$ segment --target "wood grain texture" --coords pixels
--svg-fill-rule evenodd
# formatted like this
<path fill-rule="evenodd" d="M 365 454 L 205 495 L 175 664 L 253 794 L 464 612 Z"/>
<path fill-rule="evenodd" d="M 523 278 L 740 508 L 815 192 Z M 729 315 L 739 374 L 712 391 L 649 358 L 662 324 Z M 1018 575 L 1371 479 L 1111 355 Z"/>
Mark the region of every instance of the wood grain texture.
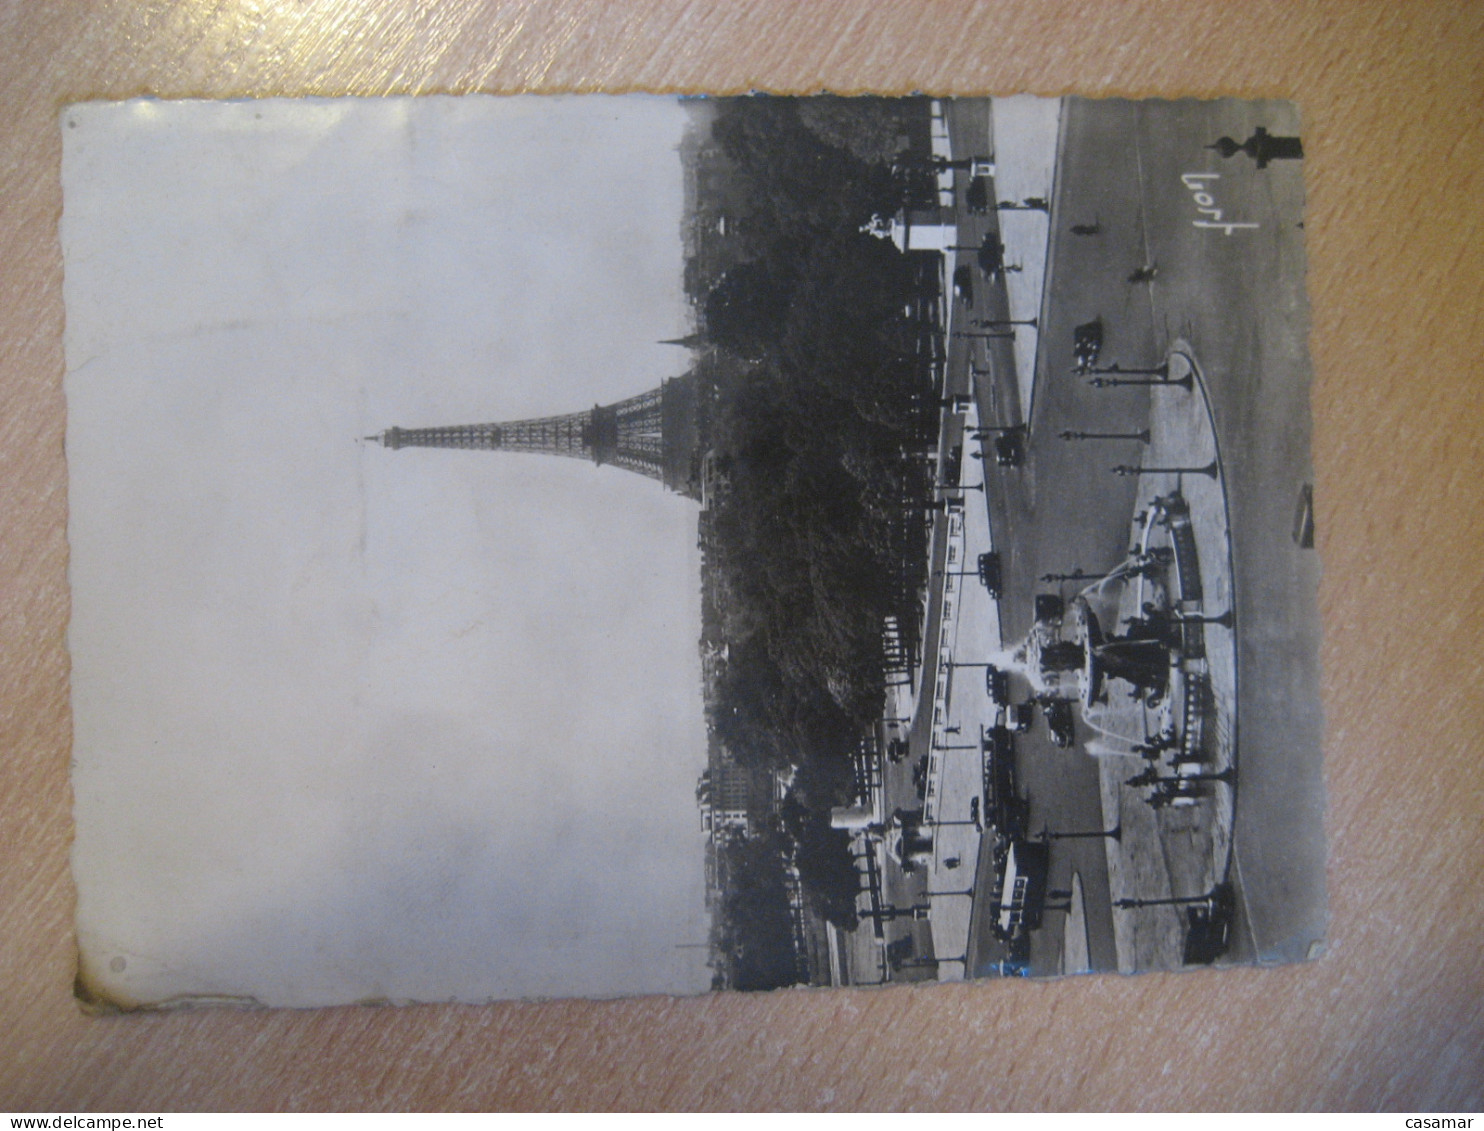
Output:
<path fill-rule="evenodd" d="M 1484 893 L 1484 694 L 1480 580 L 1484 274 L 1479 247 L 1484 91 L 1484 7 L 1468 4 L 1141 2 L 876 3 L 690 0 L 446 0 L 0 1 L 0 791 L 0 1108 L 54 1110 L 521 1108 L 1478 1108 L 1484 1099 L 1484 952 L 1475 939 Z M 1315 393 L 1318 543 L 1322 558 L 1331 922 L 1329 955 L 1307 967 L 879 991 L 499 1005 L 85 1018 L 72 999 L 67 587 L 58 109 L 74 99 L 541 90 L 747 90 L 1288 96 L 1304 110 Z"/>

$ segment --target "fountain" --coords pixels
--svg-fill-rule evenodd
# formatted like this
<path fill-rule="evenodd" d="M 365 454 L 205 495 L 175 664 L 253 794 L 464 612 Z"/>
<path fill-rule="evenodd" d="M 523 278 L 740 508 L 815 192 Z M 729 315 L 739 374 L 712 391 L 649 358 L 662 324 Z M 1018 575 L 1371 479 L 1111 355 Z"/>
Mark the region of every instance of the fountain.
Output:
<path fill-rule="evenodd" d="M 1229 611 L 1217 617 L 1204 615 L 1200 563 L 1187 502 L 1178 488 L 1154 497 L 1136 519 L 1136 541 L 1124 560 L 1102 575 L 1077 574 L 1087 584 L 1068 602 L 1048 593 L 1036 597 L 1036 621 L 1022 642 L 989 658 L 992 669 L 1019 673 L 1031 686 L 1058 746 L 1072 745 L 1075 718 L 1095 735 L 1081 746 L 1091 757 L 1134 756 L 1197 767 L 1208 757 L 1205 748 L 1211 700 L 1206 662 L 1205 628 L 1212 623 L 1231 628 Z"/>

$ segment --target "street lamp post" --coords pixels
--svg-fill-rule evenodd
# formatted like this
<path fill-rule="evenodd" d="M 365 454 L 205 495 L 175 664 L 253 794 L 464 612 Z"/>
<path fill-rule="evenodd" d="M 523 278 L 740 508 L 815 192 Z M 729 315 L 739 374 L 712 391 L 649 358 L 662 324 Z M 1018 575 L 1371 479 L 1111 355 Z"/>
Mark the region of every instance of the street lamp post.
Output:
<path fill-rule="evenodd" d="M 1114 901 L 1114 906 L 1123 909 L 1134 909 L 1155 906 L 1170 906 L 1204 904 L 1214 904 L 1217 894 L 1214 890 L 1201 896 L 1170 897 L 1142 899 L 1134 898 L 1121 898 Z"/>
<path fill-rule="evenodd" d="M 1117 361 L 1104 366 L 1091 366 L 1084 371 L 1090 374 L 1122 376 L 1124 375 L 1156 377 L 1167 380 L 1169 376 L 1169 363 L 1166 361 L 1156 366 L 1148 367 L 1123 367 Z"/>
<path fill-rule="evenodd" d="M 1136 440 L 1147 445 L 1151 440 L 1150 430 L 1146 429 L 1137 432 L 1092 432 L 1072 430 L 1064 430 L 1059 434 L 1062 439 L 1068 441 L 1093 440 Z"/>
<path fill-rule="evenodd" d="M 1003 331 L 952 331 L 952 337 L 963 339 L 1014 339 L 1016 334 L 1014 329 Z"/>
<path fill-rule="evenodd" d="M 1025 428 L 1023 424 L 1012 424 L 999 426 L 983 425 L 969 432 L 969 439 L 976 441 L 981 441 L 995 434 L 1007 434 L 1021 431 Z"/>
<path fill-rule="evenodd" d="M 1043 828 L 1039 836 L 1044 840 L 1076 839 L 1093 838 L 1105 838 L 1120 842 L 1122 833 L 1121 824 L 1105 830 L 1070 832 L 1052 832 L 1047 828 Z"/>
<path fill-rule="evenodd" d="M 1151 474 L 1205 475 L 1214 481 L 1218 475 L 1218 463 L 1213 459 L 1209 464 L 1201 467 L 1182 466 L 1168 467 L 1117 465 L 1111 469 L 1113 473 L 1124 477 Z"/>
<path fill-rule="evenodd" d="M 927 957 L 916 959 L 905 959 L 894 961 L 892 965 L 894 970 L 899 970 L 913 968 L 929 968 L 936 969 L 941 963 L 959 963 L 967 966 L 967 954 L 962 956 L 936 957 Z"/>
<path fill-rule="evenodd" d="M 1111 573 L 1088 573 L 1079 569 L 1069 573 L 1049 573 L 1042 576 L 1041 581 L 1048 583 L 1058 583 L 1092 581 L 1100 581 L 1109 577 Z"/>
<path fill-rule="evenodd" d="M 1139 367 L 1124 368 L 1115 363 L 1105 367 L 1084 369 L 1080 372 L 1094 374 L 1090 382 L 1096 388 L 1132 386 L 1178 386 L 1190 392 L 1193 387 L 1193 376 L 1190 370 L 1178 378 L 1169 378 L 1169 366 L 1167 362 L 1158 366 L 1145 368 Z"/>
<path fill-rule="evenodd" d="M 1177 787 L 1186 783 L 1196 783 L 1212 781 L 1230 784 L 1235 778 L 1236 774 L 1234 766 L 1218 772 L 1188 774 L 1171 777 L 1160 776 L 1155 767 L 1151 767 L 1127 780 L 1126 784 L 1131 787 L 1151 786 L 1157 788 Z"/>
<path fill-rule="evenodd" d="M 908 907 L 898 907 L 894 905 L 882 905 L 861 913 L 861 917 L 879 921 L 892 922 L 899 918 L 910 918 L 917 920 L 925 918 L 930 908 L 924 904 L 918 904 Z"/>
<path fill-rule="evenodd" d="M 1026 326 L 1033 328 L 1038 327 L 1038 320 L 1035 316 L 1029 319 L 971 319 L 971 324 L 977 327 L 988 329 L 988 328 Z"/>
<path fill-rule="evenodd" d="M 1234 621 L 1234 612 L 1231 608 L 1219 615 L 1213 616 L 1180 613 L 1177 609 L 1173 611 L 1173 618 L 1181 624 L 1213 624 L 1229 629 L 1233 627 Z"/>
<path fill-rule="evenodd" d="M 942 172 L 951 170 L 972 171 L 976 168 L 991 165 L 994 161 L 994 154 L 986 156 L 979 155 L 954 159 L 936 156 L 926 160 L 916 159 L 905 159 L 898 164 L 907 167 L 929 167 L 935 171 Z"/>
<path fill-rule="evenodd" d="M 984 485 L 982 482 L 977 484 L 966 484 L 936 483 L 933 485 L 936 490 L 943 491 L 968 490 L 973 490 L 984 491 Z"/>

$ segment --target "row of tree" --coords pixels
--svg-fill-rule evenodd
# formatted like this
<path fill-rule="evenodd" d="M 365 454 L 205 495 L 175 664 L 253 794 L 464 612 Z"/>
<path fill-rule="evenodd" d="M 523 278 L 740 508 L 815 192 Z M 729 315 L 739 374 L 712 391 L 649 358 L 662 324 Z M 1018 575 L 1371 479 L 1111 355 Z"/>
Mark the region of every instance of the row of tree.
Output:
<path fill-rule="evenodd" d="M 933 490 L 921 452 L 937 417 L 932 372 L 915 315 L 924 296 L 921 266 L 867 229 L 898 210 L 912 185 L 900 159 L 920 106 L 885 100 L 761 98 L 730 100 L 719 105 L 711 128 L 750 207 L 735 227 L 734 264 L 706 287 L 699 318 L 710 343 L 749 364 L 719 385 L 710 441 L 730 488 L 714 504 L 707 567 L 722 573 L 722 630 L 730 655 L 712 703 L 712 724 L 735 758 L 748 764 L 793 768 L 793 790 L 771 827 L 729 848 L 720 922 L 736 985 L 755 989 L 786 975 L 782 871 L 785 863 L 797 868 L 810 902 L 831 922 L 854 928 L 858 881 L 845 834 L 829 827 L 828 808 L 848 799 L 852 756 L 881 713 L 884 691 L 882 626 L 888 616 L 915 623 L 917 588 L 926 578 L 924 515 Z"/>

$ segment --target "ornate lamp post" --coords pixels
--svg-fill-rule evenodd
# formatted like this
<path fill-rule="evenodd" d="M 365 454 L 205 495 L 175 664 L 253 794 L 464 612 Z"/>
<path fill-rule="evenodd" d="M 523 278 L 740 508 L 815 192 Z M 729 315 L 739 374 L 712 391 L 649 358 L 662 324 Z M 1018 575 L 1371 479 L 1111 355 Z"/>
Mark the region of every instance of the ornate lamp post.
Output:
<path fill-rule="evenodd" d="M 981 328 L 1026 326 L 1034 328 L 1038 326 L 1038 320 L 1035 316 L 1029 319 L 1018 320 L 1012 319 L 999 320 L 995 319 L 972 319 L 970 324 Z"/>
<path fill-rule="evenodd" d="M 1136 440 L 1147 445 L 1151 440 L 1150 430 L 1146 429 L 1137 432 L 1091 432 L 1072 430 L 1065 430 L 1058 434 L 1062 439 L 1069 441 L 1092 440 Z"/>
<path fill-rule="evenodd" d="M 1105 830 L 1070 832 L 1052 832 L 1047 828 L 1043 828 L 1040 834 L 1042 840 L 1105 838 L 1120 842 L 1122 833 L 1121 824 L 1115 826 L 1111 829 Z"/>
<path fill-rule="evenodd" d="M 1188 392 L 1193 389 L 1193 374 L 1190 370 L 1178 378 L 1170 378 L 1168 363 L 1148 368 L 1124 368 L 1115 363 L 1106 367 L 1085 369 L 1080 371 L 1093 374 L 1090 383 L 1093 387 L 1102 388 L 1153 386 L 1177 386 Z"/>
<path fill-rule="evenodd" d="M 1233 627 L 1234 621 L 1234 611 L 1229 609 L 1219 615 L 1215 616 L 1182 613 L 1177 610 L 1172 610 L 1173 619 L 1182 624 L 1214 624 L 1229 629 Z"/>
<path fill-rule="evenodd" d="M 1015 433 L 1023 431 L 1025 426 L 1021 424 L 998 426 L 982 426 L 969 432 L 969 439 L 976 441 L 982 441 L 993 435 Z"/>
<path fill-rule="evenodd" d="M 1111 576 L 1111 572 L 1095 573 L 1089 573 L 1079 569 L 1069 573 L 1049 573 L 1041 577 L 1042 581 L 1048 583 L 1062 583 L 1092 581 L 1101 581 Z"/>
<path fill-rule="evenodd" d="M 1218 463 L 1213 459 L 1209 464 L 1201 467 L 1161 467 L 1118 465 L 1111 469 L 1113 473 L 1123 477 L 1153 474 L 1203 475 L 1215 480 L 1218 474 Z"/>
<path fill-rule="evenodd" d="M 948 819 L 944 820 L 936 819 L 929 820 L 925 819 L 922 823 L 931 828 L 948 827 L 972 827 L 982 832 L 983 826 L 981 821 L 976 819 Z"/>
<path fill-rule="evenodd" d="M 1150 767 L 1126 781 L 1127 785 L 1131 787 L 1153 786 L 1157 789 L 1167 789 L 1185 784 L 1212 781 L 1230 784 L 1235 780 L 1236 772 L 1233 766 L 1219 772 L 1190 774 L 1167 777 L 1161 776 L 1155 766 Z"/>
<path fill-rule="evenodd" d="M 1112 904 L 1119 909 L 1134 909 L 1155 906 L 1171 906 L 1205 904 L 1213 906 L 1219 897 L 1220 888 L 1215 888 L 1203 895 L 1182 897 L 1176 896 L 1144 899 L 1132 898 L 1120 898 Z"/>
<path fill-rule="evenodd" d="M 1253 134 L 1241 144 L 1225 135 L 1206 147 L 1217 151 L 1225 158 L 1229 158 L 1240 152 L 1255 160 L 1258 169 L 1265 169 L 1271 161 L 1302 159 L 1303 153 L 1301 139 L 1296 136 L 1270 135 L 1263 126 L 1258 126 Z"/>

